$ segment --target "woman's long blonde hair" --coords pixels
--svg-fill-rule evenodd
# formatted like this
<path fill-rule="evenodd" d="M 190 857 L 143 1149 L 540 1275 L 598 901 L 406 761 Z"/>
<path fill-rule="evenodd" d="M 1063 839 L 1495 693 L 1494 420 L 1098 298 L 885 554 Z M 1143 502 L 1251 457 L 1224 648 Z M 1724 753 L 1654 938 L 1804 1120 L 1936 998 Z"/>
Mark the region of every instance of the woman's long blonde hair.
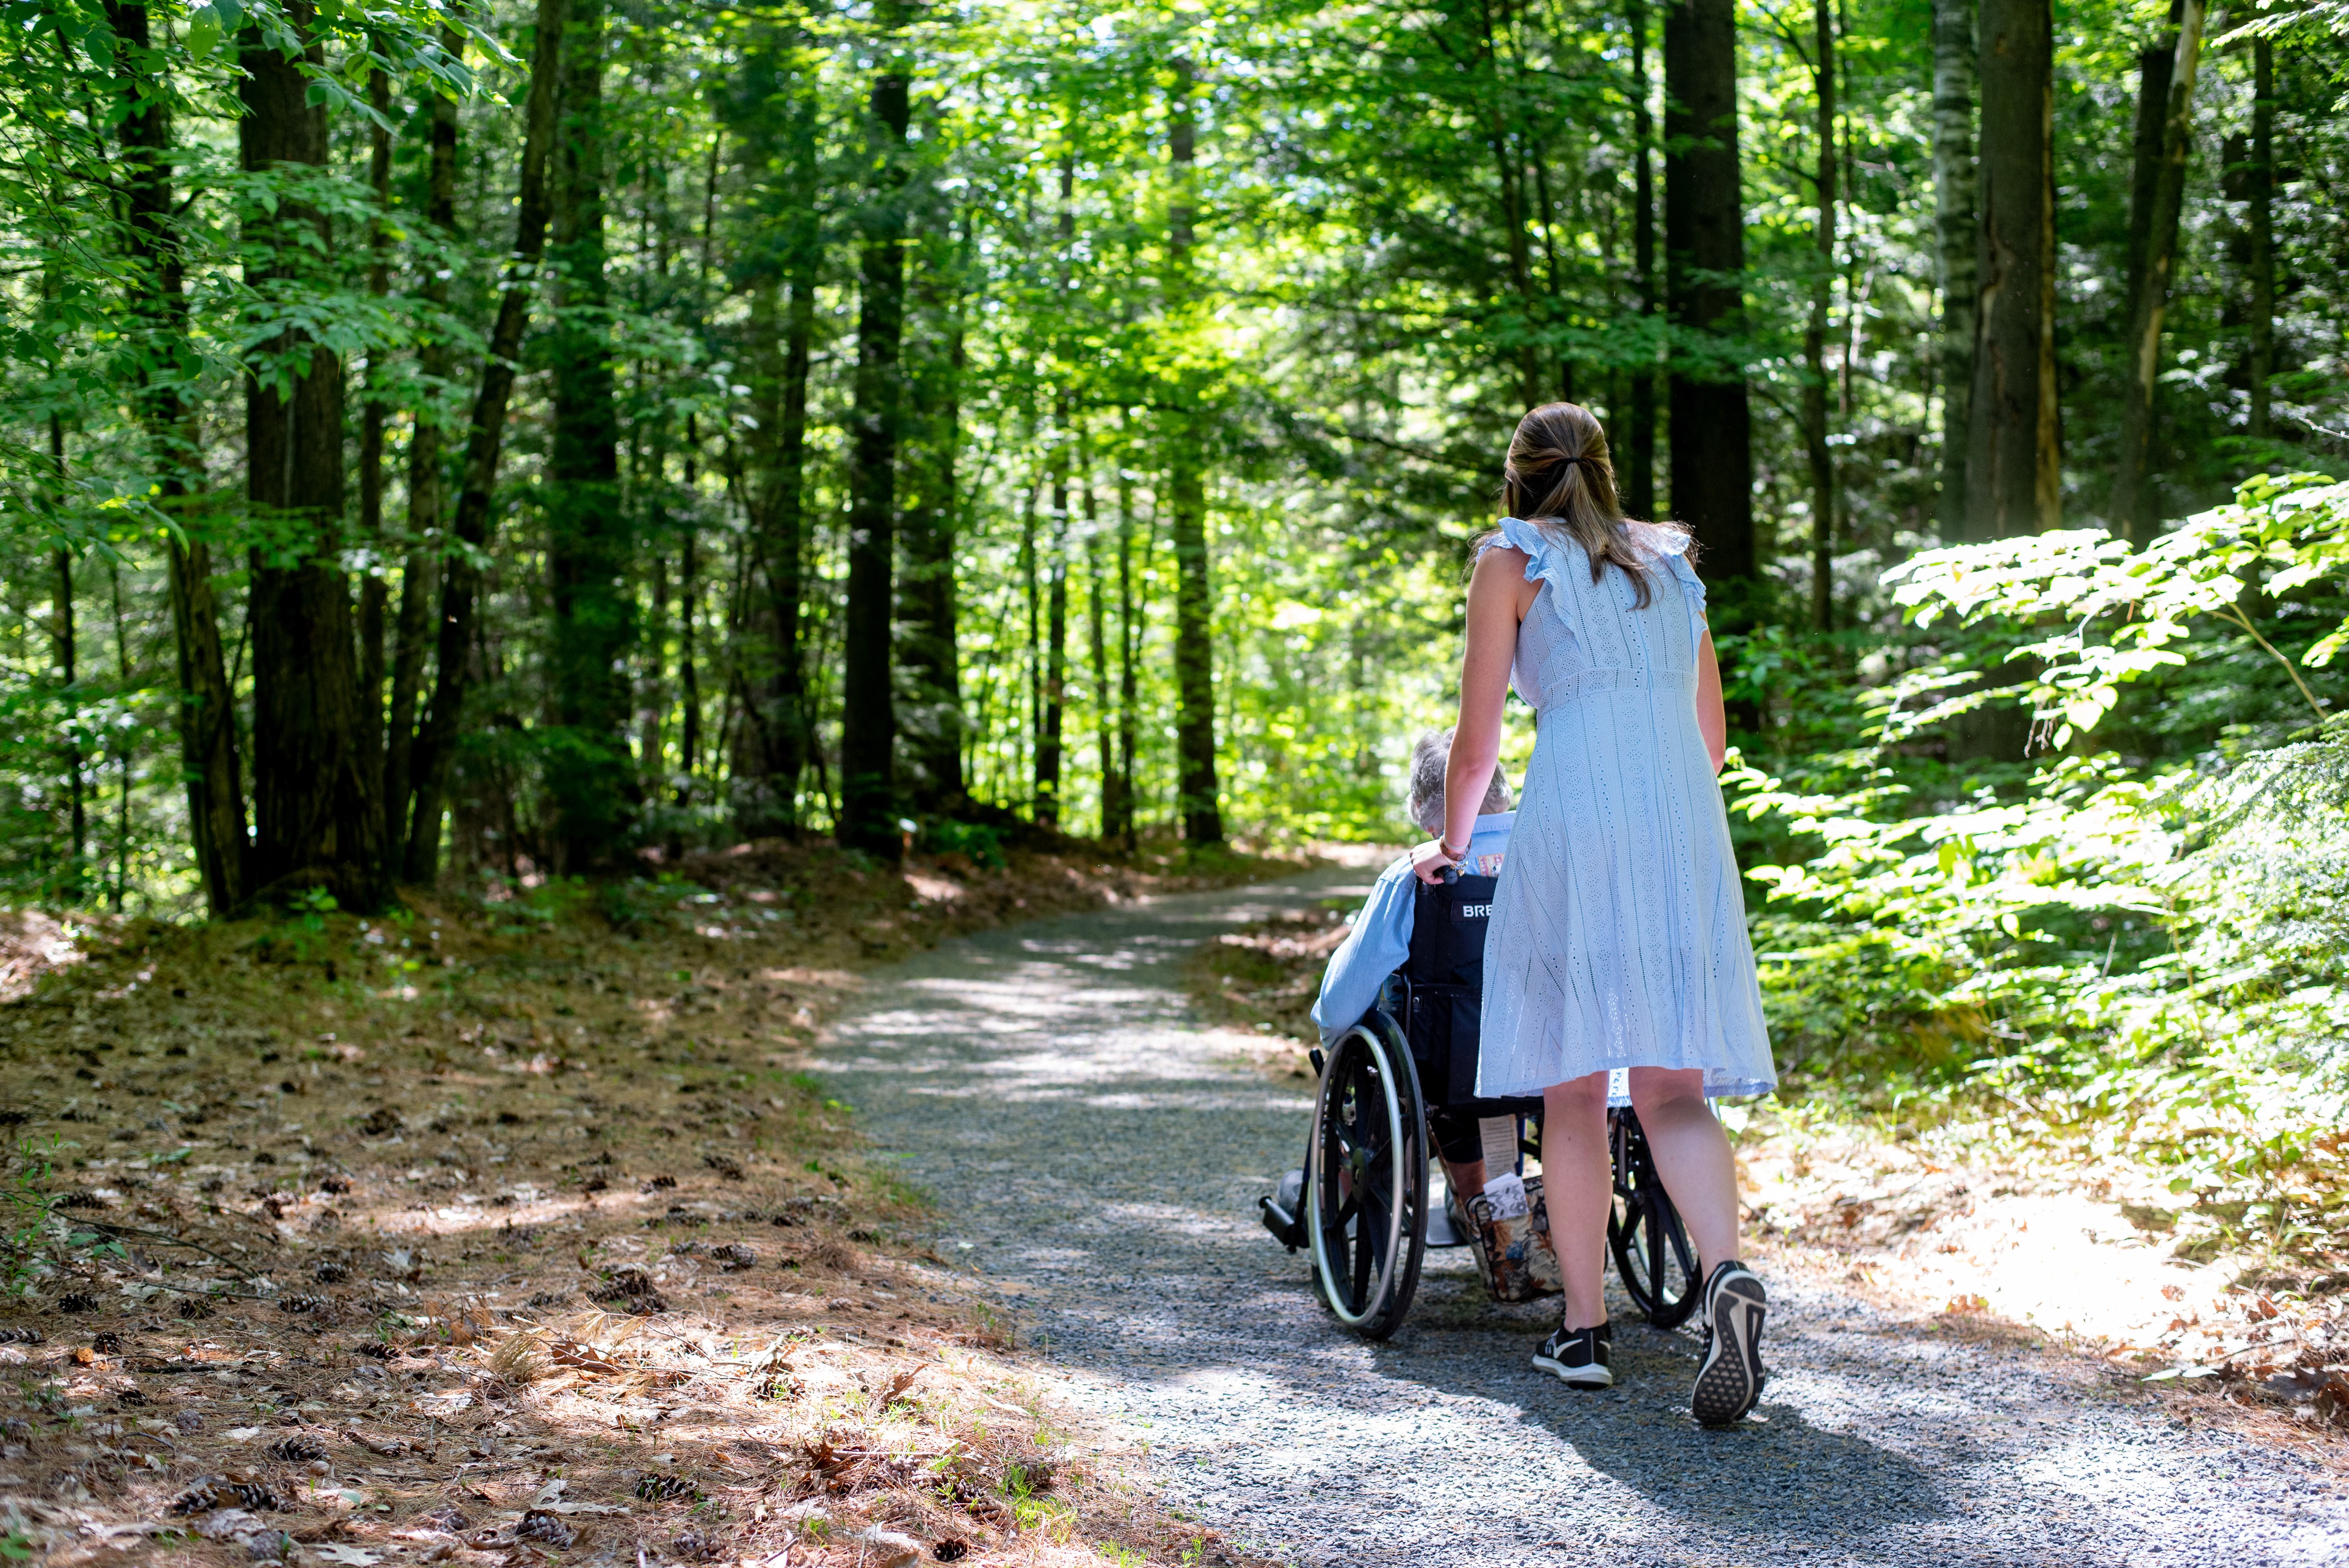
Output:
<path fill-rule="evenodd" d="M 1610 562 L 1623 570 L 1633 584 L 1636 607 L 1646 608 L 1652 594 L 1648 576 L 1673 537 L 1689 542 L 1680 548 L 1692 552 L 1694 546 L 1684 525 L 1627 520 L 1621 510 L 1603 427 L 1584 407 L 1557 401 L 1537 407 L 1523 417 L 1512 438 L 1505 466 L 1502 500 L 1508 515 L 1557 531 L 1580 543 L 1589 559 L 1594 583 Z"/>

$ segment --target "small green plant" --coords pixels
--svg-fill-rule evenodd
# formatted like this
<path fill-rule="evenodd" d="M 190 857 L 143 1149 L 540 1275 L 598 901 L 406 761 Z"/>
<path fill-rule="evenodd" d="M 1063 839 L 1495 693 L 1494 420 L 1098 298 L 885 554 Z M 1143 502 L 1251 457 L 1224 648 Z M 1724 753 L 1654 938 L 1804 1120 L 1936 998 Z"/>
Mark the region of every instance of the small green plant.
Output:
<path fill-rule="evenodd" d="M 55 1200 L 41 1188 L 55 1168 L 53 1157 L 59 1142 L 53 1135 L 47 1150 L 39 1150 L 30 1140 L 19 1140 L 16 1144 L 9 1183 L 0 1193 L 7 1204 L 5 1275 L 0 1285 L 9 1296 L 21 1298 L 30 1288 Z"/>
<path fill-rule="evenodd" d="M 923 849 L 931 854 L 961 854 L 978 865 L 991 870 L 1003 869 L 1008 862 L 999 834 L 990 826 L 937 820 L 924 826 L 919 839 Z"/>

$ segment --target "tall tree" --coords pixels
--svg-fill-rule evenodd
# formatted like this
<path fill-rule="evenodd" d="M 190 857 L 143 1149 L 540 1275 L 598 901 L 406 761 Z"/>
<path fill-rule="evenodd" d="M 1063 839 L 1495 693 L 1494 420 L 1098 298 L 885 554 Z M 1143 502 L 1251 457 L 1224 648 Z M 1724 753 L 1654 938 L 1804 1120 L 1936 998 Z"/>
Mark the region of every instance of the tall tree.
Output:
<path fill-rule="evenodd" d="M 51 552 L 54 579 L 51 617 L 52 652 L 60 686 L 69 707 L 77 701 L 77 661 L 73 555 L 61 546 Z M 78 902 L 87 851 L 87 829 L 82 749 L 78 736 L 78 723 L 69 721 L 65 727 L 64 758 L 69 811 L 70 859 L 65 892 L 69 903 Z M 62 482 L 64 462 L 61 419 L 51 417 L 53 453 Z"/>
<path fill-rule="evenodd" d="M 486 545 L 510 399 L 535 276 L 544 253 L 549 211 L 545 172 L 555 128 L 555 105 L 567 0 L 537 0 L 513 245 L 499 292 L 499 305 L 484 360 L 470 427 L 461 487 L 451 529 L 453 547 L 443 566 L 435 683 L 430 707 L 414 750 L 415 804 L 403 859 L 408 880 L 429 883 L 437 871 L 449 764 L 461 729 L 481 574 L 474 560 Z"/>
<path fill-rule="evenodd" d="M 1659 301 L 1654 250 L 1653 128 L 1649 98 L 1652 88 L 1647 57 L 1650 26 L 1645 0 L 1631 0 L 1628 16 L 1631 45 L 1631 96 L 1636 149 L 1632 223 L 1634 260 L 1640 311 L 1644 319 L 1655 316 Z M 1653 519 L 1656 506 L 1655 463 L 1657 391 L 1653 360 L 1644 356 L 1631 375 L 1624 503 L 1630 516 Z"/>
<path fill-rule="evenodd" d="M 1207 541 L 1203 432 L 1195 371 L 1176 368 L 1168 426 L 1168 509 L 1177 577 L 1174 670 L 1177 696 L 1177 810 L 1185 840 L 1195 844 L 1219 843 L 1224 838 L 1216 771 L 1212 630 L 1212 567 Z M 1185 323 L 1195 304 L 1195 70 L 1189 58 L 1181 57 L 1175 64 L 1169 130 L 1171 184 L 1167 240 L 1167 293 L 1178 323 Z"/>
<path fill-rule="evenodd" d="M 1963 536 L 1968 514 L 1966 478 L 1978 298 L 1974 100 L 1976 72 L 1975 7 L 1969 0 L 1934 0 L 1932 30 L 1933 160 L 1938 273 L 1942 302 L 1940 370 L 1943 413 L 1938 517 L 1942 538 L 1952 542 Z"/>
<path fill-rule="evenodd" d="M 2160 344 L 2176 258 L 2187 161 L 2190 150 L 2192 101 L 2205 22 L 2205 0 L 2172 0 L 2173 34 L 2164 49 L 2148 50 L 2141 79 L 2137 152 L 2138 168 L 2132 214 L 2131 311 L 2112 502 L 2113 517 L 2138 544 L 2148 542 L 2159 530 L 2159 507 L 2149 472 L 2158 379 Z M 2152 61 L 2167 53 L 2168 68 L 2157 71 Z"/>
<path fill-rule="evenodd" d="M 1980 20 L 1980 220 L 1976 260 L 1979 297 L 1968 443 L 1966 538 L 1983 541 L 2054 528 L 2060 517 L 2059 429 L 2054 345 L 2053 29 L 2048 0 L 1982 0 Z"/>
<path fill-rule="evenodd" d="M 2271 435 L 2271 381 L 2275 362 L 2274 330 L 2275 297 L 2274 211 L 2275 183 L 2273 129 L 2275 98 L 2271 39 L 2262 35 L 2254 40 L 2254 88 L 2251 157 L 2247 174 L 2250 240 L 2250 400 L 2248 432 L 2254 439 L 2265 439 Z"/>
<path fill-rule="evenodd" d="M 805 503 L 808 408 L 823 242 L 817 215 L 816 110 L 802 57 L 806 37 L 796 28 L 764 25 L 753 32 L 727 103 L 729 137 L 740 147 L 755 203 L 757 238 L 750 248 L 750 382 L 758 420 L 748 443 L 752 467 L 744 492 L 759 596 L 743 659 L 750 693 L 740 741 L 735 748 L 731 801 L 737 830 L 748 838 L 795 834 L 799 830 L 798 792 L 812 751 L 802 616 L 808 526 Z"/>
<path fill-rule="evenodd" d="M 161 49 L 152 42 L 150 11 L 144 5 L 109 5 L 124 188 L 127 311 L 144 339 L 136 404 L 157 476 L 154 490 L 162 510 L 183 521 L 164 542 L 179 687 L 176 719 L 193 851 L 209 912 L 220 919 L 242 906 L 247 890 L 245 805 L 233 700 L 225 666 L 209 544 L 185 523 L 183 510 L 200 459 L 192 409 L 181 387 L 195 366 L 181 240 L 173 220 L 171 98 Z"/>
<path fill-rule="evenodd" d="M 1742 624 L 1758 573 L 1752 510 L 1751 415 L 1736 341 L 1743 330 L 1744 222 L 1737 126 L 1737 79 L 1733 0 L 1667 0 L 1664 28 L 1667 288 L 1675 337 L 1669 413 L 1672 511 L 1693 529 L 1703 552 L 1708 578 L 1719 583 L 1717 624 Z"/>
<path fill-rule="evenodd" d="M 412 757 L 433 604 L 440 579 L 434 536 L 441 524 L 444 496 L 442 429 L 439 419 L 419 407 L 409 438 L 407 481 L 407 541 L 401 577 L 401 598 L 394 632 L 386 748 L 385 794 L 387 821 L 394 841 L 403 840 L 413 791 Z M 458 106 L 452 96 L 436 88 L 428 96 L 425 223 L 431 243 L 446 243 L 454 237 Z M 448 302 L 447 268 L 427 264 L 418 289 L 434 322 L 419 348 L 419 366 L 427 389 L 438 389 L 453 369 L 449 334 L 437 321 Z M 461 58 L 462 38 L 453 27 L 441 27 L 438 46 L 451 64 Z"/>
<path fill-rule="evenodd" d="M 1067 657 L 1070 470 L 1075 438 L 1066 427 L 1068 407 L 1065 396 L 1057 403 L 1052 461 L 1050 554 L 1045 566 L 1041 702 L 1035 760 L 1035 818 L 1040 826 L 1056 830 L 1061 824 L 1060 799 L 1062 787 Z"/>
<path fill-rule="evenodd" d="M 894 860 L 903 843 L 897 825 L 893 637 L 896 469 L 904 398 L 900 361 L 905 293 L 905 145 L 910 111 L 904 0 L 882 0 L 874 18 L 881 31 L 868 98 L 866 134 L 873 173 L 860 215 L 858 345 L 849 459 L 848 578 L 844 625 L 840 842 Z"/>
<path fill-rule="evenodd" d="M 628 581 L 634 543 L 620 486 L 603 191 L 607 137 L 602 87 L 605 60 L 605 0 L 573 0 L 564 44 L 554 201 L 550 251 L 557 312 L 548 354 L 554 419 L 544 487 L 550 598 L 549 675 L 560 738 L 548 750 L 545 767 L 564 866 L 574 872 L 607 862 L 626 829 L 636 792 L 625 735 L 631 705 L 625 664 L 635 639 L 634 594 Z"/>
<path fill-rule="evenodd" d="M 361 412 L 359 451 L 359 537 L 374 561 L 360 583 L 357 624 L 360 719 L 374 740 L 367 749 L 377 769 L 369 788 L 389 822 L 384 764 L 384 689 L 387 668 L 387 618 L 390 583 L 384 565 L 388 554 L 384 511 L 386 424 L 389 409 L 382 392 L 388 372 L 380 351 L 368 356 Z M 367 87 L 370 111 L 368 182 L 376 211 L 368 232 L 367 292 L 378 301 L 389 294 L 393 237 L 390 215 L 392 157 L 391 102 L 389 72 L 379 62 L 368 69 Z M 380 56 L 384 46 L 380 37 L 370 36 L 370 52 Z"/>
<path fill-rule="evenodd" d="M 1122 842 L 1130 854 L 1136 847 L 1134 785 L 1139 719 L 1140 647 L 1143 628 L 1135 594 L 1134 526 L 1131 481 L 1123 464 L 1124 446 L 1121 441 L 1118 482 L 1117 562 L 1119 618 L 1119 666 L 1117 693 L 1118 788 L 1113 797 L 1105 797 L 1103 836 Z"/>
<path fill-rule="evenodd" d="M 322 885 L 348 905 L 373 908 L 387 892 L 378 760 L 359 685 L 348 584 L 336 562 L 343 500 L 343 370 L 336 355 L 300 323 L 302 299 L 316 284 L 313 257 L 330 252 L 329 225 L 301 188 L 329 160 L 326 110 L 310 94 L 312 77 L 326 69 L 316 9 L 307 0 L 289 0 L 282 14 L 295 46 L 255 23 L 240 32 L 240 153 L 243 170 L 274 185 L 275 201 L 253 200 L 241 215 L 248 282 L 275 317 L 274 330 L 255 347 L 246 379 L 247 493 L 261 536 L 252 550 L 249 613 L 254 676 L 254 897 L 269 897 Z"/>
<path fill-rule="evenodd" d="M 1816 143 L 1813 179 L 1816 214 L 1813 233 L 1815 253 L 1804 347 L 1806 376 L 1802 394 L 1803 433 L 1811 483 L 1811 623 L 1816 631 L 1832 631 L 1834 604 L 1833 546 L 1837 501 L 1836 464 L 1830 437 L 1825 353 L 1836 268 L 1838 162 L 1836 132 L 1837 36 L 1832 0 L 1814 0 L 1813 70 Z"/>
<path fill-rule="evenodd" d="M 1105 842 L 1112 841 L 1116 825 L 1131 814 L 1121 799 L 1123 785 L 1115 748 L 1114 726 L 1115 705 L 1111 694 L 1108 659 L 1104 553 L 1105 542 L 1096 516 L 1097 500 L 1089 472 L 1083 496 L 1088 594 L 1088 632 L 1090 660 L 1090 696 L 1094 714 L 1101 806 L 1100 838 Z"/>
<path fill-rule="evenodd" d="M 912 474 L 913 492 L 904 514 L 905 545 L 900 604 L 902 665 L 910 702 L 904 721 L 912 804 L 926 815 L 952 815 L 967 799 L 962 758 L 964 730 L 958 650 L 956 564 L 960 508 L 961 384 L 967 363 L 963 292 L 968 259 L 966 236 L 950 233 L 945 248 L 949 259 L 925 271 L 924 303 L 938 327 L 937 341 L 927 346 L 913 381 L 914 427 L 919 433 L 920 462 Z"/>

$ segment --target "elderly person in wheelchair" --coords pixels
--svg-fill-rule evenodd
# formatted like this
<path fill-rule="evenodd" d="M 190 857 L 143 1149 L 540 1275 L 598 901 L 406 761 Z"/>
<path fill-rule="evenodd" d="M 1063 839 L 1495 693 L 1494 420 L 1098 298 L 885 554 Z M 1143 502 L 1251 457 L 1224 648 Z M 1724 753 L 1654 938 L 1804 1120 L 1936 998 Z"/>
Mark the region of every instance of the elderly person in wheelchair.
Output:
<path fill-rule="evenodd" d="M 1312 1014 L 1322 1041 L 1316 1062 L 1353 1060 L 1340 1046 L 1361 1025 L 1400 1038 L 1418 1080 L 1410 1119 L 1423 1118 L 1450 1189 L 1443 1215 L 1408 1215 L 1433 1245 L 1467 1244 L 1495 1298 L 1515 1301 L 1557 1291 L 1560 1278 L 1542 1222 L 1540 1178 L 1519 1178 L 1520 1118 L 1538 1111 L 1540 1100 L 1485 1101 L 1475 1099 L 1477 984 L 1494 882 L 1506 858 L 1513 816 L 1507 783 L 1496 769 L 1477 816 L 1461 878 L 1443 887 L 1428 889 L 1414 877 L 1408 856 L 1386 868 L 1329 965 Z M 1423 733 L 1414 746 L 1409 774 L 1408 813 L 1423 830 L 1443 821 L 1450 730 Z M 1313 1243 L 1307 1207 L 1308 1171 L 1299 1171 L 1263 1206 L 1266 1225 L 1292 1247 Z M 1369 1301 L 1360 1324 L 1333 1295 L 1340 1315 L 1361 1331 L 1376 1335 L 1384 1312 Z M 1379 1291 L 1398 1323 L 1412 1286 Z M 1405 1130 L 1406 1156 L 1425 1166 L 1417 1125 Z M 1340 1093 L 1363 1101 L 1361 1085 L 1340 1086 Z M 1401 1082 L 1402 1063 L 1390 1058 L 1386 1066 Z M 1366 1102 L 1337 1114 L 1371 1113 Z"/>

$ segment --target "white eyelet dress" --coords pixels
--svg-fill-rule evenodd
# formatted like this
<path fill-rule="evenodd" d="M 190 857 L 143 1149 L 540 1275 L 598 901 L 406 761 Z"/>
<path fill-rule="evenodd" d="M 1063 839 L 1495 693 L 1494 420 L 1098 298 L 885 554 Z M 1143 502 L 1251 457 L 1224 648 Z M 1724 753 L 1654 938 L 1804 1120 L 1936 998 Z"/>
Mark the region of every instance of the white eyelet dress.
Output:
<path fill-rule="evenodd" d="M 1537 711 L 1537 733 L 1486 937 L 1478 1095 L 1526 1095 L 1597 1072 L 1640 1067 L 1703 1069 L 1708 1097 L 1765 1093 L 1776 1081 L 1723 797 L 1696 719 L 1695 692 L 1705 593 L 1677 535 L 1632 524 L 1659 552 L 1647 607 L 1635 610 L 1633 583 L 1617 566 L 1594 583 L 1587 552 L 1560 531 L 1507 518 L 1497 539 L 1529 556 L 1526 580 L 1543 584 L 1518 631 L 1511 684 Z"/>

